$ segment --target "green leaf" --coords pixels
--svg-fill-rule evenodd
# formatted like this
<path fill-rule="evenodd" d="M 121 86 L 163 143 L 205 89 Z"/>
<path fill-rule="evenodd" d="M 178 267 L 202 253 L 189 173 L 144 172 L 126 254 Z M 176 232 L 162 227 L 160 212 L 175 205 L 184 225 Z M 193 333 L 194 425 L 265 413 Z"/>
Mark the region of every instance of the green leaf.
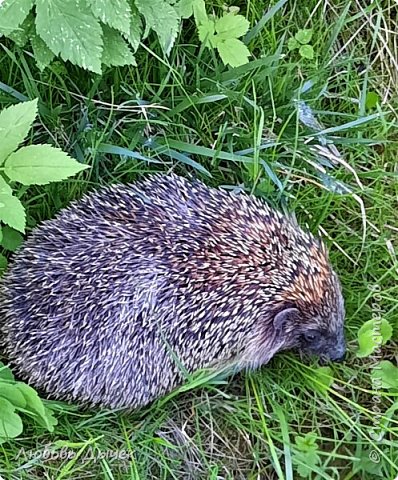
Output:
<path fill-rule="evenodd" d="M 287 46 L 288 46 L 288 50 L 291 51 L 295 49 L 299 48 L 300 45 L 294 37 L 290 37 L 292 38 L 289 38 Z"/>
<path fill-rule="evenodd" d="M 313 32 L 313 30 L 311 29 L 301 29 L 303 30 L 299 30 L 295 35 L 295 39 L 298 40 L 296 41 L 303 45 L 308 44 L 311 40 Z"/>
<path fill-rule="evenodd" d="M 237 67 L 244 64 L 248 62 L 248 58 L 250 55 L 248 48 L 240 40 L 232 38 L 232 39 L 225 40 L 217 44 L 217 49 L 224 64 L 228 64 L 233 67 Z"/>
<path fill-rule="evenodd" d="M 398 389 L 398 367 L 394 365 L 391 361 L 383 360 L 373 367 L 372 372 L 372 378 L 381 380 L 381 384 L 382 388 L 391 389 Z"/>
<path fill-rule="evenodd" d="M 326 366 L 324 367 L 319 367 L 315 372 L 317 379 L 322 385 L 316 385 L 316 387 L 322 391 L 328 391 L 329 387 L 330 387 L 334 380 L 332 372 L 332 368 Z"/>
<path fill-rule="evenodd" d="M 379 101 L 379 97 L 377 93 L 372 91 L 368 92 L 367 91 L 365 103 L 366 109 L 371 109 L 375 107 Z"/>
<path fill-rule="evenodd" d="M 85 169 L 89 168 L 89 166 L 81 164 L 70 157 L 60 149 L 47 145 L 32 145 L 21 148 L 16 152 L 10 155 L 5 163 L 4 173 L 13 181 L 17 181 L 25 185 L 43 185 L 53 181 L 58 181 L 63 180 Z"/>
<path fill-rule="evenodd" d="M 211 19 L 207 19 L 205 23 L 204 21 L 201 25 L 198 26 L 198 33 L 199 39 L 205 46 L 210 48 L 214 48 L 216 44 L 215 29 L 215 24 L 213 20 Z"/>
<path fill-rule="evenodd" d="M 181 0 L 178 5 L 179 13 L 181 17 L 181 18 L 186 19 L 192 16 L 193 14 L 193 5 L 195 1 L 196 0 Z"/>
<path fill-rule="evenodd" d="M 302 45 L 299 49 L 299 53 L 301 57 L 308 59 L 310 59 L 310 60 L 314 58 L 314 51 L 312 46 L 310 45 Z"/>
<path fill-rule="evenodd" d="M 297 471 L 301 477 L 309 477 L 314 470 L 320 463 L 320 458 L 316 451 L 310 451 L 305 453 L 303 452 L 297 452 L 293 457 L 293 461 L 297 466 Z"/>
<path fill-rule="evenodd" d="M 9 401 L 14 407 L 21 408 L 26 408 L 26 401 L 22 393 L 18 389 L 16 384 L 5 383 L 0 380 L 0 399 L 3 398 Z"/>
<path fill-rule="evenodd" d="M 178 33 L 179 27 L 179 17 L 175 8 L 170 5 L 166 0 L 135 0 L 135 4 L 141 14 L 144 16 L 146 24 L 145 35 L 147 35 L 150 29 L 155 31 L 159 39 L 161 45 L 166 54 L 169 53 L 174 43 Z"/>
<path fill-rule="evenodd" d="M 130 21 L 130 27 L 128 33 L 124 36 L 130 44 L 134 52 L 136 51 L 140 43 L 142 34 L 142 24 L 140 16 L 137 10 L 134 7 L 131 12 Z"/>
<path fill-rule="evenodd" d="M 11 195 L 12 194 L 12 190 L 8 183 L 6 182 L 4 178 L 0 175 L 0 194 L 7 194 Z"/>
<path fill-rule="evenodd" d="M 30 40 L 32 46 L 33 52 L 36 62 L 38 68 L 42 71 L 51 63 L 55 56 L 53 52 L 49 49 L 44 41 L 37 34 L 33 34 Z"/>
<path fill-rule="evenodd" d="M 37 99 L 34 100 L 20 103 L 2 110 L 0 114 L 0 166 L 4 161 L 10 153 L 11 154 L 26 137 L 37 114 Z"/>
<path fill-rule="evenodd" d="M 14 380 L 14 376 L 11 371 L 9 367 L 5 366 L 0 360 L 0 380 L 5 380 L 12 381 Z"/>
<path fill-rule="evenodd" d="M 53 415 L 52 411 L 48 408 L 45 407 L 43 402 L 40 398 L 35 390 L 31 387 L 19 381 L 16 385 L 19 391 L 23 396 L 26 402 L 26 406 L 25 409 L 32 413 L 38 423 L 46 427 L 50 432 L 54 431 L 54 427 L 57 423 L 57 421 Z"/>
<path fill-rule="evenodd" d="M 22 204 L 18 198 L 10 194 L 0 193 L 0 220 L 4 223 L 17 230 L 23 233 L 25 232 L 26 217 L 25 210 Z"/>
<path fill-rule="evenodd" d="M 60 55 L 63 60 L 68 60 L 77 65 L 96 73 L 101 73 L 101 62 L 103 42 L 102 39 L 102 30 L 98 20 L 93 15 L 85 0 L 36 0 L 36 27 L 37 33 L 45 42 L 55 55 Z"/>
<path fill-rule="evenodd" d="M 315 433 L 310 432 L 305 435 L 306 436 L 301 436 L 297 435 L 295 438 L 295 442 L 297 446 L 300 451 L 307 452 L 318 449 L 318 445 L 316 442 L 317 437 Z"/>
<path fill-rule="evenodd" d="M 238 38 L 244 35 L 248 30 L 250 25 L 248 20 L 244 16 L 240 15 L 236 15 L 233 13 L 227 13 L 220 18 L 216 20 L 215 25 L 215 30 L 216 30 L 218 39 L 223 40 L 234 38 Z"/>
<path fill-rule="evenodd" d="M 4 272 L 7 268 L 8 264 L 8 260 L 7 259 L 4 255 L 0 254 L 0 275 L 4 273 Z M 1 371 L 0 373 L 0 379 L 1 377 Z"/>
<path fill-rule="evenodd" d="M 24 47 L 31 35 L 34 30 L 34 16 L 31 11 L 20 26 L 15 30 L 6 36 L 16 43 L 19 47 Z"/>
<path fill-rule="evenodd" d="M 22 421 L 18 414 L 15 413 L 15 408 L 9 401 L 5 399 L 0 397 L 0 437 L 9 438 L 14 438 L 21 434 L 23 430 L 23 426 Z"/>
<path fill-rule="evenodd" d="M 208 17 L 206 12 L 206 8 L 205 1 L 203 0 L 193 0 L 192 5 L 195 22 L 197 26 L 201 25 L 207 21 Z"/>
<path fill-rule="evenodd" d="M 12 251 L 16 251 L 18 247 L 22 244 L 24 239 L 22 235 L 17 231 L 8 226 L 4 226 L 2 229 L 2 234 L 1 245 L 7 250 Z"/>
<path fill-rule="evenodd" d="M 377 348 L 384 344 L 391 339 L 392 333 L 392 328 L 388 321 L 384 319 L 379 320 L 375 319 L 371 319 L 362 325 L 358 332 L 358 338 L 359 348 L 356 353 L 357 357 L 365 357 L 370 355 Z"/>
<path fill-rule="evenodd" d="M 33 6 L 33 0 L 5 0 L 2 2 L 0 2 L 0 34 L 8 35 L 9 34 L 19 27 L 28 15 Z"/>
<path fill-rule="evenodd" d="M 136 65 L 134 57 L 128 45 L 119 32 L 105 25 L 103 27 L 104 36 L 103 38 L 104 42 L 104 46 L 102 58 L 102 63 L 108 66 L 114 65 L 115 66 L 132 65 Z"/>
<path fill-rule="evenodd" d="M 131 11 L 130 6 L 126 0 L 87 0 L 95 16 L 100 19 L 103 23 L 123 33 L 128 34 L 130 29 L 130 17 Z"/>

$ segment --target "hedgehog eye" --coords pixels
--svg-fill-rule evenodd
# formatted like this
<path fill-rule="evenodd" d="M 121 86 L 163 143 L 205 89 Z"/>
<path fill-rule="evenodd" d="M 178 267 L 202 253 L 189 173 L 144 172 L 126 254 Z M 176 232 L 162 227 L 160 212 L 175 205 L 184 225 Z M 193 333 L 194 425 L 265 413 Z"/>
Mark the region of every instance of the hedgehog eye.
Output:
<path fill-rule="evenodd" d="M 305 332 L 304 331 L 303 336 L 306 341 L 311 343 L 319 339 L 320 335 L 321 334 L 317 331 L 313 330 L 311 331 Z"/>

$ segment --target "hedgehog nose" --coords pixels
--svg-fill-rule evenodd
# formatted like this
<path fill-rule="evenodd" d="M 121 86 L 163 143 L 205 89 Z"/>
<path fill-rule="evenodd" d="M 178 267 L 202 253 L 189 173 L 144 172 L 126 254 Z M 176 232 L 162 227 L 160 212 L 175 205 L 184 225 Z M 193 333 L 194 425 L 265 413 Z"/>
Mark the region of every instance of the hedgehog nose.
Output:
<path fill-rule="evenodd" d="M 344 361 L 346 356 L 346 352 L 345 347 L 344 349 L 340 349 L 333 353 L 334 354 L 329 355 L 329 359 L 334 362 L 340 363 Z"/>
<path fill-rule="evenodd" d="M 346 352 L 344 352 L 338 356 L 332 357 L 331 358 L 332 361 L 335 362 L 340 363 L 344 361 L 346 356 Z"/>

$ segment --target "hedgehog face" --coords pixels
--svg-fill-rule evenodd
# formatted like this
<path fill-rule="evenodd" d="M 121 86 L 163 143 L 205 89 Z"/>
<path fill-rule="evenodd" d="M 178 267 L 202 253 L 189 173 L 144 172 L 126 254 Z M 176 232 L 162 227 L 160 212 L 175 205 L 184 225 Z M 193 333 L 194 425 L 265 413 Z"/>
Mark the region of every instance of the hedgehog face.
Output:
<path fill-rule="evenodd" d="M 344 360 L 346 349 L 343 330 L 341 328 L 337 331 L 332 331 L 321 328 L 322 329 L 309 329 L 302 332 L 299 338 L 299 347 L 300 352 L 310 355 L 315 355 L 319 357 L 323 363 L 329 360 L 338 362 Z"/>
<path fill-rule="evenodd" d="M 342 361 L 345 355 L 346 349 L 344 333 L 344 310 L 341 303 L 338 309 L 334 312 L 326 316 L 318 316 L 314 318 L 294 307 L 284 309 L 275 316 L 274 321 L 274 327 L 286 340 L 283 348 L 293 348 L 306 355 L 314 355 L 319 357 L 322 363 L 329 361 Z"/>

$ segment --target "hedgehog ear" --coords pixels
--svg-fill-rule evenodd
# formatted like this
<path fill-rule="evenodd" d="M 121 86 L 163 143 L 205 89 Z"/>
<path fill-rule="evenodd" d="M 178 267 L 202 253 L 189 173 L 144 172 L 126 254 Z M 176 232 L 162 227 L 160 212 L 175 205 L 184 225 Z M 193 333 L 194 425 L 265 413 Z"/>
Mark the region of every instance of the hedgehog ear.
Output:
<path fill-rule="evenodd" d="M 294 307 L 289 307 L 277 313 L 274 318 L 273 323 L 275 330 L 280 331 L 284 331 L 298 319 L 300 313 L 298 309 Z"/>

